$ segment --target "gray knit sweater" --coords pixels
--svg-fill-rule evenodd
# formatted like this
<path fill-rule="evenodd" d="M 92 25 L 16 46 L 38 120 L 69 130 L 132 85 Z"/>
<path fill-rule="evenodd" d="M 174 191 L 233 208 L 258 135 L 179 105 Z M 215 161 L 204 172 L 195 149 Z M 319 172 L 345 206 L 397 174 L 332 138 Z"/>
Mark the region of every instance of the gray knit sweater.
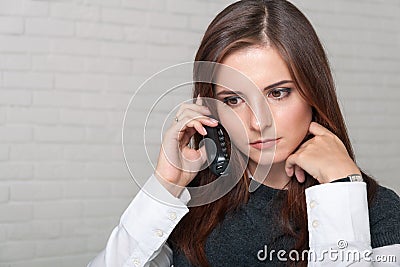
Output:
<path fill-rule="evenodd" d="M 275 189 L 262 185 L 255 192 L 251 193 L 249 201 L 236 212 L 227 215 L 223 221 L 214 229 L 207 239 L 205 248 L 207 258 L 211 266 L 285 266 L 284 262 L 278 260 L 275 253 L 275 258 L 263 260 L 259 260 L 256 253 L 267 245 L 270 252 L 272 249 L 289 251 L 293 248 L 295 240 L 289 236 L 284 234 L 278 222 L 278 217 L 282 198 L 286 192 L 282 190 Z M 380 185 L 376 196 L 369 210 L 370 228 L 372 248 L 388 245 L 400 243 L 400 200 L 398 195 L 393 191 Z M 191 266 L 183 254 L 172 247 L 174 255 L 174 267 Z"/>

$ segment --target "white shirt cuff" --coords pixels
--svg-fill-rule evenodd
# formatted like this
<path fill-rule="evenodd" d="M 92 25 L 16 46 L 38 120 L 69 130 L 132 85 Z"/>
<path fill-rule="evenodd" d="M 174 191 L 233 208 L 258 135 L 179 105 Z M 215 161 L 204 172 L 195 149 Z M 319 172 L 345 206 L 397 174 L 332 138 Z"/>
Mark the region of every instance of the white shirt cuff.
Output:
<path fill-rule="evenodd" d="M 158 250 L 164 244 L 174 228 L 187 212 L 189 211 L 186 205 L 190 199 L 190 195 L 186 187 L 180 197 L 176 198 L 159 183 L 156 177 L 152 175 L 130 204 L 121 217 L 120 223 L 134 239 L 140 241 L 140 250 L 135 249 L 132 257 L 141 259 L 142 262 L 148 260 L 156 250 Z"/>
<path fill-rule="evenodd" d="M 358 244 L 361 247 L 370 247 L 370 232 L 367 197 L 366 186 L 365 182 L 341 182 L 339 183 L 330 183 L 313 186 L 305 190 L 307 207 L 310 247 L 319 247 L 328 245 L 337 244 L 342 240 L 342 245 L 348 243 Z"/>

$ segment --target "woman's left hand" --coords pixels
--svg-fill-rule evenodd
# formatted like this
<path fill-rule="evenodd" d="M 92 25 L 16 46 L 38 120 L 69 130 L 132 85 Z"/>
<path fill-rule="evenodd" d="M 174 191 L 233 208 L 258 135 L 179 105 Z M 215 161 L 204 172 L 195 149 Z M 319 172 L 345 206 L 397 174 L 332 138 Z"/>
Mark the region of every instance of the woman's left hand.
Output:
<path fill-rule="evenodd" d="M 309 129 L 309 131 L 314 137 L 308 140 L 299 147 L 296 152 L 289 156 L 286 161 L 285 168 L 287 175 L 291 177 L 295 174 L 298 181 L 301 183 L 305 181 L 305 177 L 304 170 L 316 179 L 322 184 L 331 182 L 331 181 L 346 177 L 351 174 L 361 174 L 359 169 L 349 155 L 343 143 L 337 136 L 321 125 L 315 122 L 311 122 Z"/>

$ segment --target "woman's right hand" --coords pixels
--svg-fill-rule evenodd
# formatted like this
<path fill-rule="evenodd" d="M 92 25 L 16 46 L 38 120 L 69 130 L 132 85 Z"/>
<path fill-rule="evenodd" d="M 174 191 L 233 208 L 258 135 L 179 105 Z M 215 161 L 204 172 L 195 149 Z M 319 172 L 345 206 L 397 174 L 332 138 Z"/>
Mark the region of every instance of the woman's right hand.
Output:
<path fill-rule="evenodd" d="M 177 197 L 181 192 L 194 178 L 207 159 L 206 155 L 205 146 L 203 146 L 197 150 L 188 146 L 193 135 L 197 132 L 202 135 L 207 135 L 203 125 L 214 127 L 219 123 L 206 115 L 211 115 L 208 108 L 202 105 L 202 100 L 198 96 L 195 104 L 189 104 L 185 103 L 181 105 L 176 115 L 176 119 L 171 126 L 165 133 L 161 147 L 155 173 L 156 176 L 163 186 L 172 194 Z"/>

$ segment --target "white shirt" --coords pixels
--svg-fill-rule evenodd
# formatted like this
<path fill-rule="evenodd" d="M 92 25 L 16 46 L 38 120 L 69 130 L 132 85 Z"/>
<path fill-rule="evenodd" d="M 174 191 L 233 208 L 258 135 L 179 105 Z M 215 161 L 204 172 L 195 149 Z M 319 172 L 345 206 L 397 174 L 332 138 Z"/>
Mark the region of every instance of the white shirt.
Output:
<path fill-rule="evenodd" d="M 317 185 L 305 189 L 307 206 L 310 251 L 308 266 L 400 266 L 400 244 L 393 245 L 371 249 L 368 209 L 366 186 L 365 182 L 342 182 Z M 186 205 L 190 199 L 190 194 L 186 188 L 180 197 L 176 198 L 165 189 L 153 174 L 130 204 L 121 217 L 119 225 L 114 228 L 109 238 L 105 249 L 100 253 L 89 263 L 87 267 L 136 267 L 140 266 L 151 267 L 164 267 L 172 265 L 172 251 L 166 243 L 168 237 L 178 223 L 189 210 Z"/>

